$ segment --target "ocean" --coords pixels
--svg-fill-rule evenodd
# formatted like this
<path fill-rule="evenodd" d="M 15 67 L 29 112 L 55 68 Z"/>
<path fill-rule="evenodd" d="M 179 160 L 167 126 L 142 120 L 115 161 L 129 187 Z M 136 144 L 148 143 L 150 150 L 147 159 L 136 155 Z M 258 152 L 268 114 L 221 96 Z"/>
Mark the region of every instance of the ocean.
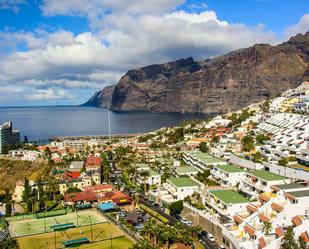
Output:
<path fill-rule="evenodd" d="M 7 121 L 12 121 L 14 129 L 21 130 L 21 141 L 26 134 L 29 141 L 33 141 L 46 142 L 50 137 L 65 136 L 73 136 L 108 135 L 108 109 L 88 107 L 0 107 L 0 123 Z M 174 126 L 186 120 L 202 119 L 207 120 L 212 115 L 200 114 L 156 113 L 138 112 L 110 112 L 111 134 L 123 134 L 142 133 L 147 132 L 164 127 Z"/>

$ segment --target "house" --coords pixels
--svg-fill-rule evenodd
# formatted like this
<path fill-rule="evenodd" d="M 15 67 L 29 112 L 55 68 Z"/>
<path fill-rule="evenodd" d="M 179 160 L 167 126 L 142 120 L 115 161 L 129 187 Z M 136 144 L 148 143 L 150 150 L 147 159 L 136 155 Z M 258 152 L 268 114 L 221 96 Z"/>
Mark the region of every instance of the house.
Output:
<path fill-rule="evenodd" d="M 232 190 L 208 190 L 208 192 L 206 196 L 205 201 L 206 206 L 207 206 L 213 209 L 218 213 L 231 219 L 238 212 L 246 211 L 249 200 L 243 196 L 236 192 Z"/>
<path fill-rule="evenodd" d="M 195 168 L 191 166 L 178 166 L 180 167 L 176 167 L 176 174 L 179 176 L 194 176 L 198 174 L 196 173 L 200 172 Z"/>
<path fill-rule="evenodd" d="M 203 170 L 211 168 L 211 166 L 218 165 L 222 165 L 226 164 L 226 162 L 212 156 L 207 153 L 204 153 L 200 151 L 185 151 L 183 154 L 183 158 L 186 164 L 200 169 Z"/>
<path fill-rule="evenodd" d="M 245 171 L 241 168 L 228 164 L 224 165 L 221 165 L 213 166 L 213 169 L 211 170 L 211 174 L 213 178 L 217 180 L 221 185 L 228 186 L 235 186 L 241 182 L 245 177 Z"/>
<path fill-rule="evenodd" d="M 253 170 L 255 171 L 247 172 L 245 173 L 245 177 L 241 182 L 239 188 L 239 189 L 249 197 L 253 199 L 258 197 L 261 193 L 267 192 L 271 192 L 271 186 L 275 185 L 291 183 L 291 179 L 281 176 L 265 170 Z"/>
<path fill-rule="evenodd" d="M 86 171 L 93 171 L 100 170 L 101 166 L 101 161 L 103 160 L 99 157 L 92 155 L 90 155 L 86 160 L 85 165 Z"/>
<path fill-rule="evenodd" d="M 163 184 L 163 187 L 174 197 L 175 201 L 178 200 L 183 200 L 185 197 L 190 196 L 195 192 L 199 191 L 199 184 L 195 181 L 189 178 L 185 177 L 175 177 L 173 178 L 169 178 L 165 184 Z"/>

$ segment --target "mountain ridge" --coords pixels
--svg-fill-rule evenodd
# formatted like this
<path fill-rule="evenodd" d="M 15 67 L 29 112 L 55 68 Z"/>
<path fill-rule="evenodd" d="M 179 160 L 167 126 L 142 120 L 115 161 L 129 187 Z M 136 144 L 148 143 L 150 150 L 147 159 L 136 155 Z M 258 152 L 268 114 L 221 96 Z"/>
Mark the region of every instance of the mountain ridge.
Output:
<path fill-rule="evenodd" d="M 289 88 L 294 87 L 309 79 L 309 31 L 305 34 L 298 34 L 287 41 L 275 46 L 267 44 L 256 44 L 250 47 L 237 50 L 214 58 L 196 61 L 191 57 L 161 64 L 155 64 L 128 71 L 119 81 L 116 85 L 110 86 L 97 93 L 86 103 L 98 107 L 110 104 L 111 110 L 120 111 L 180 112 L 185 113 L 209 113 L 213 112 L 220 113 L 237 110 L 247 105 L 258 102 L 281 93 Z"/>

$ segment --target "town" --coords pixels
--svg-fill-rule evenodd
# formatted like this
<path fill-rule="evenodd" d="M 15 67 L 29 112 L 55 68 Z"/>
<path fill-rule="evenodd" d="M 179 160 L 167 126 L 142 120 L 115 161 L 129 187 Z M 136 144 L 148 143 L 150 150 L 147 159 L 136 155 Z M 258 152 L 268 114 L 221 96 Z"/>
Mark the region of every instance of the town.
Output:
<path fill-rule="evenodd" d="M 0 172 L 5 163 L 18 167 L 19 163 L 38 163 L 42 169 L 40 174 L 34 174 L 16 179 L 13 188 L 2 189 L 1 200 L 0 242 L 3 248 L 60 248 L 76 246 L 80 248 L 192 248 L 269 249 L 308 248 L 309 244 L 309 82 L 305 82 L 298 87 L 287 91 L 275 98 L 251 105 L 239 111 L 218 115 L 209 120 L 185 122 L 176 127 L 165 128 L 137 136 L 96 138 L 58 138 L 45 145 L 36 145 L 25 138 L 23 143 L 19 143 L 20 133 L 12 128 L 13 124 L 9 122 L 0 125 L 0 145 L 1 159 Z"/>

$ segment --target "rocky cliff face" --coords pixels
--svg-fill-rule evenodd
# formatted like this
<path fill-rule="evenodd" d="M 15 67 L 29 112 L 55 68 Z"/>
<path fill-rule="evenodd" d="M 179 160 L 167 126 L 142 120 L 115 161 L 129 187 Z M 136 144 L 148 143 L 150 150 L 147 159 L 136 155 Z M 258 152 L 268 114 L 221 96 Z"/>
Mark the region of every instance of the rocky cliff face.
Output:
<path fill-rule="evenodd" d="M 87 102 L 81 105 L 82 106 L 89 106 L 107 108 L 109 104 L 110 107 L 111 105 L 111 101 L 113 92 L 115 88 L 115 85 L 109 85 L 111 86 L 107 86 L 101 91 L 96 92 Z"/>
<path fill-rule="evenodd" d="M 196 113 L 225 112 L 242 108 L 247 105 L 260 101 L 268 97 L 273 97 L 289 88 L 294 87 L 309 79 L 309 32 L 304 35 L 297 35 L 286 42 L 277 46 L 273 46 L 265 44 L 258 44 L 248 48 L 235 51 L 220 57 L 199 61 L 195 61 L 191 58 L 180 60 L 159 65 L 153 65 L 129 71 L 122 77 L 112 92 L 111 109 L 117 111 L 141 111 L 164 112 L 179 112 Z"/>

